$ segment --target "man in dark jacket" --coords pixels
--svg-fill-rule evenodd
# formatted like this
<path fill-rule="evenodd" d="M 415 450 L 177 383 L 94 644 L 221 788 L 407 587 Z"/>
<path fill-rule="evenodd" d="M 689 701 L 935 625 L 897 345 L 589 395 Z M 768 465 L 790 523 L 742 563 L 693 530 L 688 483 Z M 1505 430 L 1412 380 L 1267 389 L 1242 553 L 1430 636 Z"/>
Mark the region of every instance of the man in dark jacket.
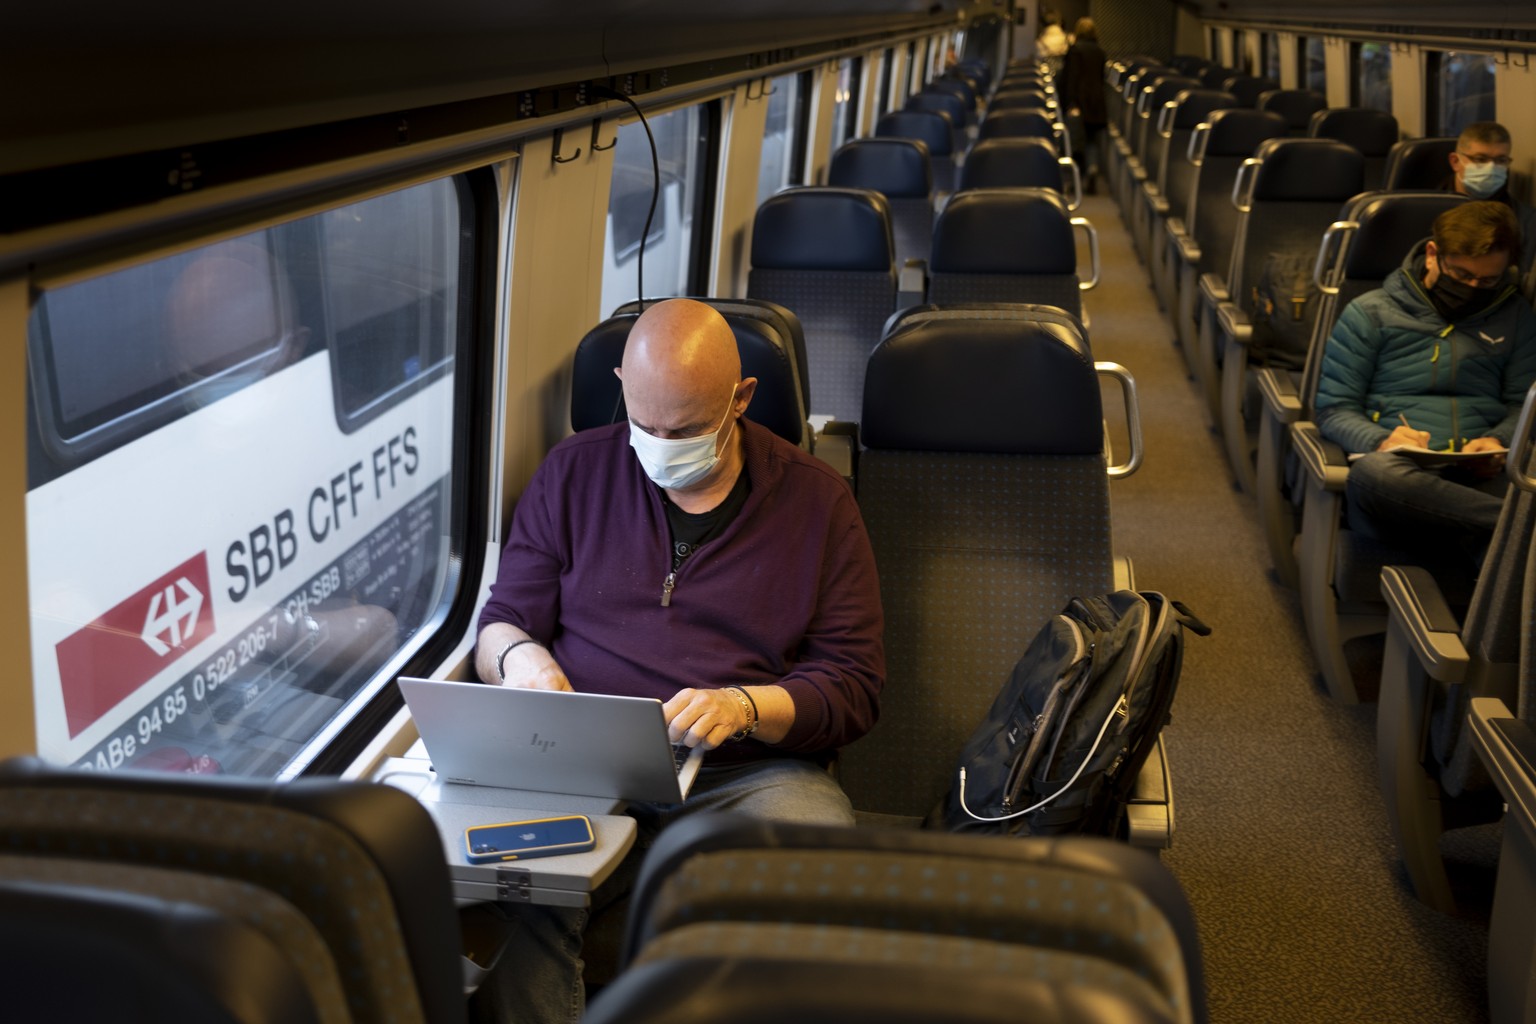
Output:
<path fill-rule="evenodd" d="M 1497 122 L 1485 121 L 1469 124 L 1458 137 L 1455 151 L 1448 158 L 1452 172 L 1441 185 L 1442 190 L 1456 192 L 1474 199 L 1500 202 L 1513 209 L 1520 228 L 1523 254 L 1517 261 L 1521 286 L 1530 293 L 1529 275 L 1536 250 L 1536 239 L 1531 238 L 1536 229 L 1536 209 L 1515 199 L 1508 190 L 1508 170 L 1512 162 L 1512 139 L 1506 128 Z"/>
<path fill-rule="evenodd" d="M 1464 204 L 1439 215 L 1431 239 L 1418 244 L 1382 288 L 1359 297 L 1342 312 L 1325 348 L 1315 408 L 1319 432 L 1359 458 L 1351 467 L 1346 491 L 1351 524 L 1367 534 L 1403 546 L 1455 543 L 1478 563 L 1499 515 L 1506 483 L 1500 470 L 1527 389 L 1536 375 L 1536 315 L 1514 286 L 1510 269 L 1521 251 L 1518 227 L 1509 206 L 1485 200 Z M 1437 467 L 1421 451 L 1487 455 L 1449 468 Z"/>

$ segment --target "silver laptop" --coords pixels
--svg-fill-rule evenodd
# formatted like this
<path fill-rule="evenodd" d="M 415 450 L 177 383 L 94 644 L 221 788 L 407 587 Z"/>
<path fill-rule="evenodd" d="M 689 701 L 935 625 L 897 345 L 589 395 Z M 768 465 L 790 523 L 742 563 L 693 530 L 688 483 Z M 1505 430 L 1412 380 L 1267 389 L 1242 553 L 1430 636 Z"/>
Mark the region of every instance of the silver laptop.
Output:
<path fill-rule="evenodd" d="M 702 760 L 703 748 L 675 751 L 668 738 L 661 702 L 654 699 L 539 690 L 400 677 L 399 684 L 438 777 L 444 782 L 542 792 L 652 802 L 679 802 L 687 796 Z"/>

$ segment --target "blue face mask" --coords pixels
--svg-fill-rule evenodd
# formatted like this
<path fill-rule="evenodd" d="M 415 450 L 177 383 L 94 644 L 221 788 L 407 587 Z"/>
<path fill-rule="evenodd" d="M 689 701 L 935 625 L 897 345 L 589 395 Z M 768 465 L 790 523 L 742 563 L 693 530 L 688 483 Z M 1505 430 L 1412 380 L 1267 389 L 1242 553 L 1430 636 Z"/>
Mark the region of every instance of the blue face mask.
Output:
<path fill-rule="evenodd" d="M 1462 184 L 1467 195 L 1475 199 L 1486 199 L 1496 194 L 1507 182 L 1507 168 L 1492 162 L 1480 163 L 1463 161 Z"/>
<path fill-rule="evenodd" d="M 635 452 L 647 476 L 659 487 L 666 489 L 682 489 L 700 480 L 718 464 L 719 458 L 716 449 L 716 440 L 731 412 L 736 396 L 733 388 L 731 402 L 719 426 L 713 431 L 696 437 L 675 439 L 658 438 L 630 423 L 630 445 Z M 735 428 L 733 420 L 726 438 L 727 444 Z"/>

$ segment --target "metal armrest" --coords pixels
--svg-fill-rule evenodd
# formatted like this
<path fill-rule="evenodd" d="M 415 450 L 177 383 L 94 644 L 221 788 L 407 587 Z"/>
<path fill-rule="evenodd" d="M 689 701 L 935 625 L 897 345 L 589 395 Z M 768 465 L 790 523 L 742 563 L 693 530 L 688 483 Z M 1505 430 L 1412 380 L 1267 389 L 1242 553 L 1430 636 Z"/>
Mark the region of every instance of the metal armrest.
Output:
<path fill-rule="evenodd" d="M 1214 307 L 1231 299 L 1225 280 L 1221 275 L 1214 273 L 1205 273 L 1200 276 L 1199 285 L 1201 297 L 1210 305 Z"/>
<path fill-rule="evenodd" d="M 1312 485 L 1326 491 L 1343 492 L 1348 473 L 1348 458 L 1339 446 L 1323 438 L 1314 423 L 1306 420 L 1292 423 L 1290 430 L 1292 445 Z"/>
<path fill-rule="evenodd" d="M 918 295 L 920 303 L 926 295 L 928 279 L 926 260 L 918 258 L 908 258 L 899 273 L 898 290 L 903 293 Z"/>
<path fill-rule="evenodd" d="M 1172 206 L 1165 197 L 1159 195 L 1149 195 L 1148 200 L 1155 214 L 1162 217 L 1166 217 Z"/>
<path fill-rule="evenodd" d="M 1288 425 L 1299 420 L 1302 412 L 1302 404 L 1296 381 L 1290 370 L 1264 366 L 1256 371 L 1258 387 L 1263 400 L 1266 414 L 1281 425 Z"/>
<path fill-rule="evenodd" d="M 814 432 L 812 443 L 812 455 L 834 468 L 856 491 L 857 467 L 857 458 L 859 450 L 859 428 L 856 422 L 829 420 Z"/>
<path fill-rule="evenodd" d="M 1444 684 L 1462 683 L 1470 658 L 1459 634 L 1461 625 L 1449 607 L 1432 575 L 1424 568 L 1409 566 L 1383 566 L 1381 574 L 1381 591 L 1388 605 L 1390 616 L 1396 620 L 1425 673 L 1432 679 Z"/>
<path fill-rule="evenodd" d="M 1069 222 L 1072 228 L 1083 230 L 1088 243 L 1090 259 L 1091 276 L 1088 281 L 1079 283 L 1080 290 L 1085 291 L 1093 289 L 1098 285 L 1100 278 L 1100 253 L 1097 232 L 1089 221 L 1082 217 L 1073 217 Z"/>
<path fill-rule="evenodd" d="M 1202 256 L 1202 252 L 1199 245 L 1194 238 L 1174 228 L 1182 229 L 1182 225 L 1174 219 L 1168 222 L 1170 240 L 1177 248 L 1179 258 L 1184 265 L 1193 268 L 1199 266 Z"/>
<path fill-rule="evenodd" d="M 1143 446 L 1139 413 L 1139 405 L 1134 378 L 1126 368 L 1114 362 L 1096 361 L 1094 365 L 1097 374 L 1115 379 L 1121 386 L 1125 405 L 1130 452 L 1125 463 L 1108 466 L 1107 473 L 1111 479 L 1125 477 L 1135 472 L 1141 463 L 1143 455 Z"/>
<path fill-rule="evenodd" d="M 1220 328 L 1228 341 L 1247 347 L 1252 336 L 1252 325 L 1245 311 L 1235 304 L 1230 302 L 1217 303 L 1216 310 L 1217 320 Z"/>
<path fill-rule="evenodd" d="M 1161 734 L 1137 777 L 1130 800 L 1126 807 L 1127 841 L 1130 845 L 1145 848 L 1158 849 L 1171 848 L 1175 824 L 1173 795 L 1163 739 Z"/>

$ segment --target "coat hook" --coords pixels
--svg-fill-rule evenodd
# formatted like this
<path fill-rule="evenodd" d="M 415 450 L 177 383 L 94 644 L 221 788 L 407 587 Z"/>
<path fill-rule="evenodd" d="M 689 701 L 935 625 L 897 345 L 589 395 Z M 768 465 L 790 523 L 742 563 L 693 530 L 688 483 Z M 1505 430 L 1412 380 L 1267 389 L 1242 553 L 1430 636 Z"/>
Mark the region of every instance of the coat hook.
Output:
<path fill-rule="evenodd" d="M 758 86 L 758 90 L 754 95 L 753 90 L 753 81 L 747 82 L 747 89 L 745 99 L 749 102 L 762 98 L 765 93 L 766 79 L 760 79 L 755 81 Z"/>
<path fill-rule="evenodd" d="M 1530 54 L 1523 51 L 1517 54 L 1510 53 L 1509 63 L 1512 68 L 1525 69 L 1529 67 Z M 1517 56 L 1520 62 L 1515 63 Z"/>
<path fill-rule="evenodd" d="M 612 142 L 605 146 L 599 144 L 602 123 L 601 119 L 593 119 L 591 127 L 590 152 L 595 153 L 607 151 L 617 147 L 617 130 Z"/>
<path fill-rule="evenodd" d="M 583 150 L 578 146 L 570 156 L 562 156 L 561 152 L 564 129 L 556 129 L 554 136 L 554 143 L 552 159 L 555 164 L 562 164 L 571 162 L 579 158 Z"/>
<path fill-rule="evenodd" d="M 1507 50 L 1500 53 L 1496 53 L 1492 55 L 1493 64 L 1497 67 L 1507 67 L 1511 66 L 1512 56 L 1511 52 Z"/>

